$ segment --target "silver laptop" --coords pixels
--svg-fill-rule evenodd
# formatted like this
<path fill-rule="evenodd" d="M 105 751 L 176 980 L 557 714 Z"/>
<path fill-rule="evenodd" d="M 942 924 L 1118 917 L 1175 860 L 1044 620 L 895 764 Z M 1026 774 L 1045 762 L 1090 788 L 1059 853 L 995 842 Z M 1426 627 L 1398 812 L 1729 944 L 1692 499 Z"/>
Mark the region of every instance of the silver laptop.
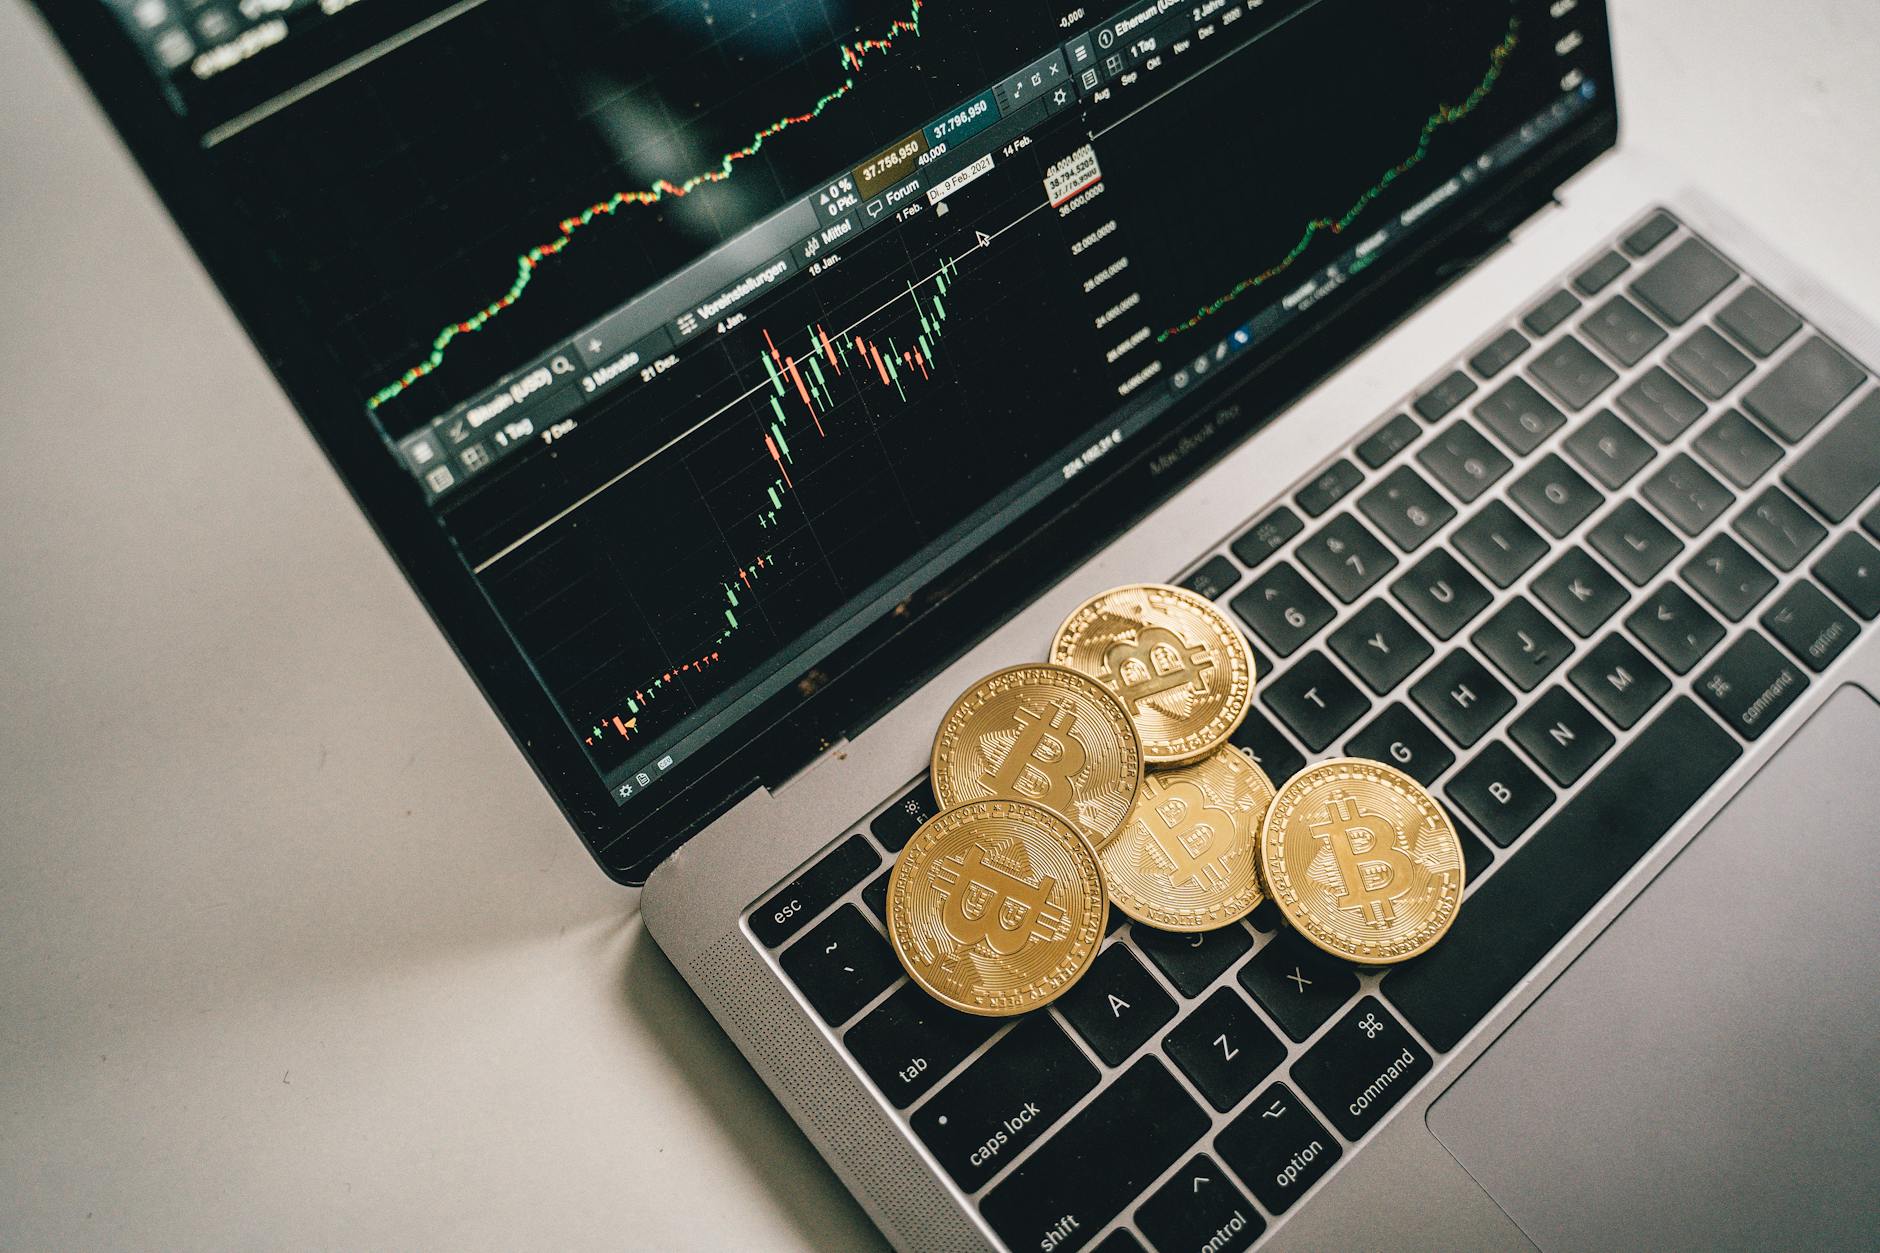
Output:
<path fill-rule="evenodd" d="M 319 0 L 44 0 L 41 7 L 332 461 L 603 872 L 643 889 L 649 931 L 892 1243 L 912 1250 L 1232 1250 L 1263 1247 L 1873 1248 L 1880 1225 L 1880 1019 L 1872 992 L 1880 919 L 1862 884 L 1880 811 L 1869 777 L 1880 754 L 1880 334 L 1698 194 L 1663 186 L 1620 151 L 1609 33 L 1597 0 L 1145 0 L 1116 12 L 1037 0 Z M 1178 938 L 1115 917 L 1093 969 L 1053 1007 L 1012 1021 L 952 1014 L 903 979 L 881 928 L 889 865 L 935 804 L 923 772 L 941 710 L 980 674 L 1038 656 L 1065 612 L 1108 584 L 1174 580 L 1224 605 L 1256 646 L 1260 695 L 1236 740 L 1275 780 L 1332 753 L 1391 760 L 1432 788 L 1463 828 L 1469 890 L 1456 925 L 1433 952 L 1380 975 L 1324 958 L 1262 909 L 1244 925 Z"/>

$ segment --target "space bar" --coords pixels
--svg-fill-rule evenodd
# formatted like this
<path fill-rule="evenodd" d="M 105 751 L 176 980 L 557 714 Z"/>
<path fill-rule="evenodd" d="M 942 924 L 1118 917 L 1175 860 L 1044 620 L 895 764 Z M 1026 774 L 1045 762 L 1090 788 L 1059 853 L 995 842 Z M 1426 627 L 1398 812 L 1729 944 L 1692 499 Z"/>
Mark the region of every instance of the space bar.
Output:
<path fill-rule="evenodd" d="M 1687 697 L 1678 698 L 1467 900 L 1450 931 L 1431 952 L 1387 974 L 1381 989 L 1432 1046 L 1451 1050 L 1711 787 L 1742 753 L 1734 739 Z"/>

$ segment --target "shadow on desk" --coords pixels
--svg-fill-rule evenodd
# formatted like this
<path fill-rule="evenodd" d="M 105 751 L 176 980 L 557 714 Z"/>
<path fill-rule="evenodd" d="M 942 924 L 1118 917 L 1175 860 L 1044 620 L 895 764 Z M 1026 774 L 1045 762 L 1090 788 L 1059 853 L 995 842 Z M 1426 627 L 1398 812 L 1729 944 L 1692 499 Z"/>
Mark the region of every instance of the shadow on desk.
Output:
<path fill-rule="evenodd" d="M 622 1005 L 659 1043 L 697 1099 L 703 1117 L 712 1118 L 735 1146 L 755 1176 L 762 1179 L 810 1246 L 825 1249 L 887 1249 L 881 1235 L 684 981 L 636 916 L 631 923 L 623 960 Z"/>

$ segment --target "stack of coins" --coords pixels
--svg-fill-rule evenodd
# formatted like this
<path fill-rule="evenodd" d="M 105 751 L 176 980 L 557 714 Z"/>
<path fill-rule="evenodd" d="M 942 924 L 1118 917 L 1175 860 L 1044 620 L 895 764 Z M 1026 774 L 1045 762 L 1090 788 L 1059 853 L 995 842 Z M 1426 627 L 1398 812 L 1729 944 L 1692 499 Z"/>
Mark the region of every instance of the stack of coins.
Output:
<path fill-rule="evenodd" d="M 1257 678 L 1251 649 L 1236 627 L 1212 602 L 1177 586 L 1132 585 L 1095 596 L 1070 615 L 1051 642 L 1050 662 L 1012 667 L 987 676 L 957 699 L 941 723 L 931 755 L 932 786 L 942 810 L 913 836 L 897 859 L 888 884 L 888 928 L 895 952 L 915 983 L 952 1008 L 980 1015 L 1009 1016 L 1048 1004 L 1074 984 L 1098 954 L 1111 906 L 1138 922 L 1170 932 L 1200 932 L 1234 924 L 1270 897 L 1285 920 L 1316 946 L 1355 963 L 1382 965 L 1413 958 L 1440 939 L 1457 913 L 1464 885 L 1461 842 L 1441 806 L 1415 780 L 1382 763 L 1341 758 L 1308 766 L 1278 790 L 1254 761 L 1228 741 L 1250 709 Z"/>

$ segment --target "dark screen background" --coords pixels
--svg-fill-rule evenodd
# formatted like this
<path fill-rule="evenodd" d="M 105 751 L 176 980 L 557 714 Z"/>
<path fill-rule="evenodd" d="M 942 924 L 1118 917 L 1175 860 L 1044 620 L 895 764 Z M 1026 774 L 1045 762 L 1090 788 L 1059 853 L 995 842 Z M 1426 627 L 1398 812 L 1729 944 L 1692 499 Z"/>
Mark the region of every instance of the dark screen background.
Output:
<path fill-rule="evenodd" d="M 1331 259 L 1560 96 L 1573 59 L 1556 51 L 1557 32 L 1576 19 L 1529 0 L 1272 0 L 1215 36 L 1227 47 L 1284 18 L 1280 28 L 1222 59 L 1144 69 L 1141 81 L 1055 115 L 947 207 L 873 230 L 819 277 L 798 276 L 747 308 L 741 325 L 686 347 L 663 377 L 617 390 L 567 438 L 503 464 L 436 512 L 471 567 L 604 485 L 606 490 L 482 572 L 480 583 L 597 768 L 605 772 L 655 756 L 861 605 L 909 558 L 940 551 L 961 522 L 1020 478 L 1105 428 L 1127 378 L 1185 357 L 1293 285 L 1284 274 L 1193 331 L 1158 339 L 1241 282 L 1296 257 L 1299 270 Z M 213 147 L 236 208 L 267 244 L 257 263 L 323 334 L 313 345 L 390 440 L 417 428 L 654 282 L 1106 17 L 1039 0 L 489 1 Z M 429 353 L 437 332 L 512 292 L 521 254 L 565 237 L 500 313 L 450 342 L 437 368 L 369 413 L 365 400 Z M 716 182 L 565 230 L 563 220 L 615 195 L 709 171 L 783 117 L 798 117 Z M 1041 211 L 1043 171 L 1088 143 L 1101 161 L 1101 192 L 1074 212 Z M 788 388 L 773 404 L 763 357 L 775 347 L 807 366 L 825 329 L 841 342 L 813 405 Z M 1480 89 L 1512 29 L 1518 43 L 1467 113 L 1429 124 Z M 900 360 L 892 382 L 859 344 Z M 620 472 L 697 425 L 698 430 L 620 479 Z M 905 355 L 926 327 L 931 355 Z"/>

